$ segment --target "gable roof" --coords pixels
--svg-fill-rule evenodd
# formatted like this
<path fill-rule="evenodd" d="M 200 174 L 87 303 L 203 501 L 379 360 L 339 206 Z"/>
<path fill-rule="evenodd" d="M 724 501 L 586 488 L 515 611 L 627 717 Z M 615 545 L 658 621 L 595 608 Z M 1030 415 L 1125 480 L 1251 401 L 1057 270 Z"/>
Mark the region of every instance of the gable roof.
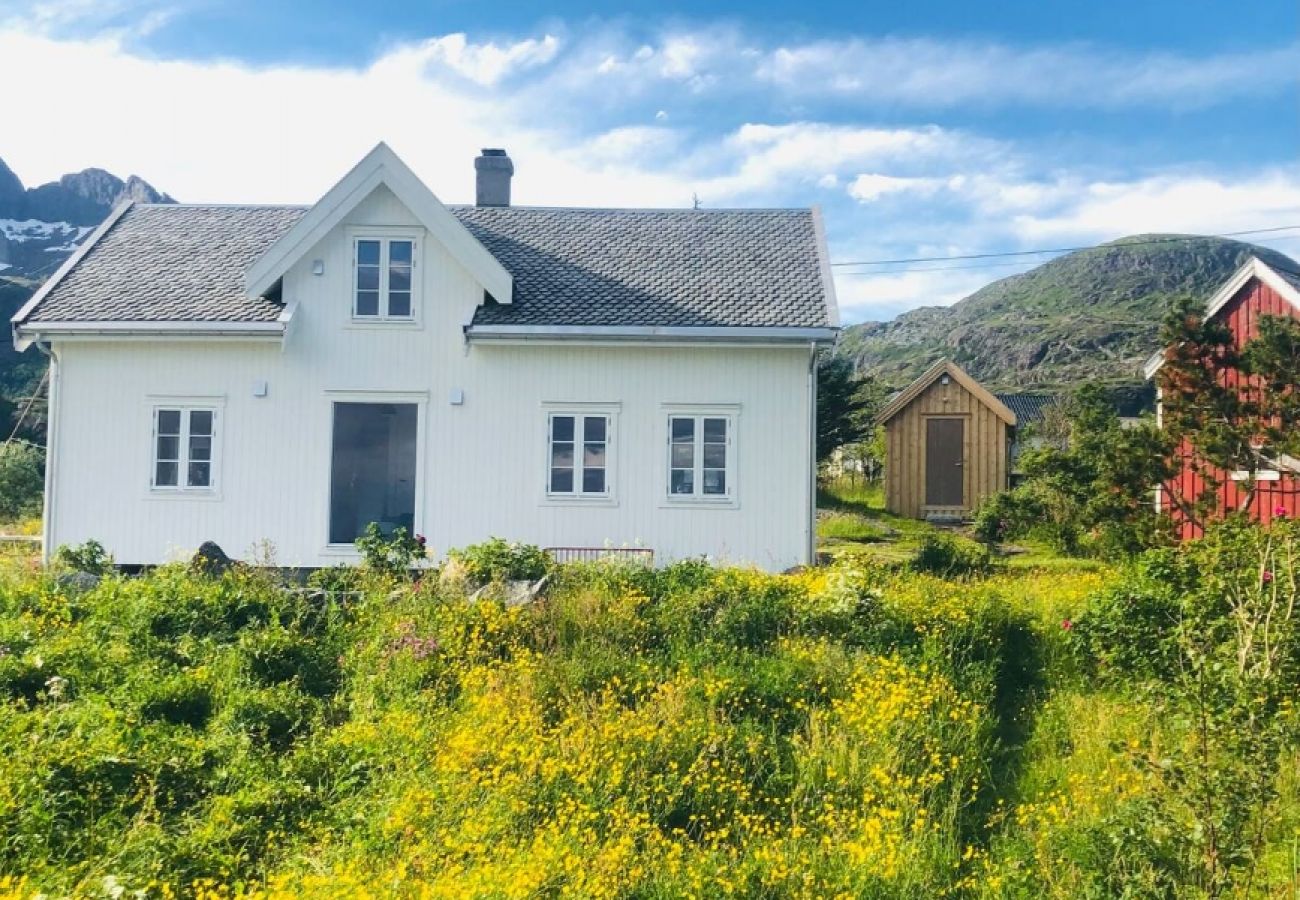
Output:
<path fill-rule="evenodd" d="M 939 360 L 924 373 L 890 400 L 877 416 L 877 422 L 883 425 L 904 409 L 945 373 L 973 395 L 1007 424 L 1013 426 L 1017 425 L 1017 416 L 1006 405 L 953 362 L 945 358 Z"/>
<path fill-rule="evenodd" d="M 1024 393 L 998 393 L 994 395 L 1015 415 L 1017 427 L 1022 427 L 1043 420 L 1046 410 L 1060 402 L 1060 398 L 1056 395 Z"/>
<path fill-rule="evenodd" d="M 1207 303 L 1205 316 L 1208 320 L 1216 315 L 1252 280 L 1257 279 L 1270 287 L 1300 312 L 1300 273 L 1271 266 L 1253 255 L 1213 294 Z M 1147 379 L 1154 377 L 1166 360 L 1165 352 L 1167 348 L 1163 348 L 1151 356 L 1144 365 L 1143 371 Z"/>
<path fill-rule="evenodd" d="M 594 338 L 602 336 L 830 341 L 838 324 L 833 285 L 817 210 L 608 210 L 454 206 L 445 208 L 471 240 L 495 257 L 513 280 L 513 302 L 480 305 L 467 332 L 472 339 L 534 335 Z M 289 315 L 281 297 L 247 294 L 244 273 L 314 212 L 302 206 L 135 205 L 117 209 L 13 319 L 17 344 L 24 345 L 39 335 L 74 330 L 117 333 L 132 327 L 142 331 L 268 331 Z"/>
<path fill-rule="evenodd" d="M 387 186 L 450 254 L 468 270 L 498 303 L 509 304 L 512 298 L 512 277 L 498 260 L 470 234 L 428 188 L 385 143 L 381 142 L 249 266 L 245 281 L 246 291 L 251 298 L 269 292 L 286 271 L 380 185 Z"/>

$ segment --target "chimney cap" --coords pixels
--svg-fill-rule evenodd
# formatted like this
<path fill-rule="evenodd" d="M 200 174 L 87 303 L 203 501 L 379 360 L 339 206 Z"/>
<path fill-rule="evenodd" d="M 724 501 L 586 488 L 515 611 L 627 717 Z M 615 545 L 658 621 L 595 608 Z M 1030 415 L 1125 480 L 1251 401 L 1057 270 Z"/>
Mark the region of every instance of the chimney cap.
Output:
<path fill-rule="evenodd" d="M 506 150 L 502 148 L 483 148 L 480 155 L 492 157 L 503 157 L 507 156 Z"/>

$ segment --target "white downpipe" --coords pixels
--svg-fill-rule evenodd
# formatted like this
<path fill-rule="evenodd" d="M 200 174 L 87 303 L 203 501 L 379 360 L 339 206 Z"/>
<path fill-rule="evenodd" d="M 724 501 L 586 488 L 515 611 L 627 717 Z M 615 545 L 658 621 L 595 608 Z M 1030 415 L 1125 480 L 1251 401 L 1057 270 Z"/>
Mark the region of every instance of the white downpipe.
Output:
<path fill-rule="evenodd" d="M 55 477 L 59 412 L 58 400 L 61 371 L 57 354 L 51 346 L 37 341 L 34 346 L 48 357 L 50 369 L 48 382 L 47 429 L 42 520 L 42 562 L 48 566 L 50 562 L 54 532 L 55 489 L 56 481 Z"/>

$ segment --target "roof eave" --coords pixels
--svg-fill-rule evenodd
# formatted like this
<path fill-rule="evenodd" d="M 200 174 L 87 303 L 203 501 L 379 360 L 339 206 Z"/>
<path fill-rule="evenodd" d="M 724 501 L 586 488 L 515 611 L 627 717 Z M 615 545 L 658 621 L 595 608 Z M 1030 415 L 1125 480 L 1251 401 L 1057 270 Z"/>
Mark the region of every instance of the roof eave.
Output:
<path fill-rule="evenodd" d="M 955 363 L 946 357 L 940 359 L 899 393 L 880 411 L 875 420 L 878 425 L 883 425 L 908 406 L 939 377 L 946 372 L 964 388 L 978 399 L 999 418 L 1013 428 L 1019 423 L 1016 414 L 993 394 Z"/>
<path fill-rule="evenodd" d="M 21 326 L 39 305 L 64 279 L 134 204 L 129 199 L 118 204 L 94 230 L 62 264 L 15 313 L 10 320 L 13 343 L 16 350 L 22 352 L 30 346 L 32 341 L 22 337 Z"/>
<path fill-rule="evenodd" d="M 593 342 L 599 341 L 673 343 L 797 344 L 828 344 L 834 342 L 839 329 L 834 327 L 680 326 L 576 326 L 554 325 L 468 325 L 465 330 L 466 340 L 477 342 Z"/>
<path fill-rule="evenodd" d="M 814 238 L 817 250 L 820 271 L 825 291 L 825 303 L 828 320 L 832 326 L 838 328 L 841 323 L 837 295 L 822 212 L 820 206 L 815 205 L 810 209 L 814 228 Z"/>
<path fill-rule="evenodd" d="M 15 326 L 15 344 L 24 349 L 35 342 L 56 339 L 97 339 L 101 340 L 150 338 L 159 339 L 208 338 L 225 338 L 283 340 L 292 317 L 291 312 L 272 322 L 191 322 L 169 321 L 154 322 L 140 321 L 69 321 L 30 322 Z"/>

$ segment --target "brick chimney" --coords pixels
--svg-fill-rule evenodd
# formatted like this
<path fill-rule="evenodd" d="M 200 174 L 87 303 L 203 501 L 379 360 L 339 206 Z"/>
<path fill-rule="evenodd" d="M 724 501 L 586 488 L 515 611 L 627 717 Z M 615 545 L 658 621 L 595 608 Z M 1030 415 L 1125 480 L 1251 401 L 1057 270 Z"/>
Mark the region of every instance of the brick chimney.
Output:
<path fill-rule="evenodd" d="M 511 181 L 514 170 L 512 162 L 504 149 L 494 148 L 484 148 L 479 157 L 475 159 L 476 181 L 476 205 L 480 207 L 510 207 Z"/>

